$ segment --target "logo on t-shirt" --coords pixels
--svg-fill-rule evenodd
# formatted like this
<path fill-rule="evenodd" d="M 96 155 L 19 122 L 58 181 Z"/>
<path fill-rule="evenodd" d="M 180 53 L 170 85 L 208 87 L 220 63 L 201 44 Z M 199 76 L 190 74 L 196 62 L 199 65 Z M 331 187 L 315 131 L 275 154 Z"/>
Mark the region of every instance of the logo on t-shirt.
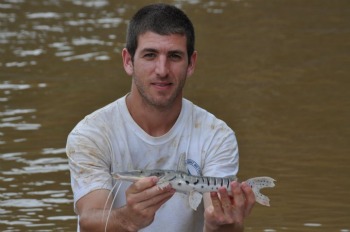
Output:
<path fill-rule="evenodd" d="M 201 169 L 199 165 L 193 160 L 192 159 L 188 159 L 187 158 L 186 163 L 188 174 L 193 175 L 201 176 Z"/>

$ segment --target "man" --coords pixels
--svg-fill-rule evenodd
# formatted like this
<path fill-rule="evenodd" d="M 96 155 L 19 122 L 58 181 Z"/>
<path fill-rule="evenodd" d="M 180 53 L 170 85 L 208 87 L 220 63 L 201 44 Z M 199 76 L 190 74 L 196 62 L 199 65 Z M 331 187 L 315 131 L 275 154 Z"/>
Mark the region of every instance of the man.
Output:
<path fill-rule="evenodd" d="M 180 155 L 185 154 L 187 167 L 192 175 L 218 176 L 223 177 L 237 174 L 238 168 L 238 149 L 234 132 L 221 120 L 183 98 L 183 89 L 186 79 L 193 74 L 198 53 L 194 50 L 194 30 L 191 22 L 183 12 L 175 7 L 163 4 L 154 4 L 142 8 L 134 15 L 128 27 L 126 48 L 121 52 L 126 73 L 132 77 L 132 84 L 130 93 L 105 107 L 89 115 L 76 126 L 68 137 L 67 147 L 76 212 L 79 216 L 80 231 L 209 231 L 243 231 L 243 222 L 250 212 L 255 202 L 254 194 L 246 183 L 231 182 L 232 198 L 223 187 L 217 192 L 204 194 L 204 203 L 195 211 L 189 207 L 185 195 L 177 193 L 170 186 L 161 190 L 156 187 L 157 177 L 147 177 L 132 184 L 120 184 L 117 191 L 113 187 L 116 182 L 110 177 L 112 172 L 140 169 L 176 169 Z M 109 197 L 111 190 L 116 197 Z"/>

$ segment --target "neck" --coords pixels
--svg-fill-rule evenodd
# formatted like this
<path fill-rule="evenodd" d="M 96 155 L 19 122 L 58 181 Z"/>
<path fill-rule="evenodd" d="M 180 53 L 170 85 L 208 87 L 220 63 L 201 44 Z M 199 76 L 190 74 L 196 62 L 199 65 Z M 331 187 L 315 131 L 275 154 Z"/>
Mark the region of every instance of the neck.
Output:
<path fill-rule="evenodd" d="M 176 121 L 181 111 L 182 105 L 182 97 L 179 102 L 180 103 L 175 103 L 174 106 L 165 108 L 159 108 L 150 105 L 143 102 L 137 101 L 135 100 L 133 95 L 129 94 L 126 98 L 127 107 L 132 117 L 137 124 L 147 133 L 152 136 L 157 137 L 161 136 L 165 134 L 172 128 Z"/>

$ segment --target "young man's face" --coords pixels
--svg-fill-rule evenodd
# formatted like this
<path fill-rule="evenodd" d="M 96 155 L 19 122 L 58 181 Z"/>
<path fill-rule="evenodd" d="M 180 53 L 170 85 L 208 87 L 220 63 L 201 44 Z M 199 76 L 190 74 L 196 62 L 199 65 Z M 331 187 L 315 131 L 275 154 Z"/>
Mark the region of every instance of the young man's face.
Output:
<path fill-rule="evenodd" d="M 139 36 L 138 41 L 138 46 L 135 53 L 133 62 L 131 62 L 131 58 L 129 54 L 125 49 L 123 52 L 124 66 L 127 73 L 133 77 L 133 81 L 132 92 L 146 103 L 158 108 L 166 108 L 170 107 L 175 103 L 181 102 L 182 96 L 182 91 L 185 84 L 186 78 L 192 74 L 194 70 L 196 59 L 196 52 L 189 58 L 187 54 L 186 37 L 179 34 L 165 35 L 161 35 L 151 32 L 147 32 Z"/>

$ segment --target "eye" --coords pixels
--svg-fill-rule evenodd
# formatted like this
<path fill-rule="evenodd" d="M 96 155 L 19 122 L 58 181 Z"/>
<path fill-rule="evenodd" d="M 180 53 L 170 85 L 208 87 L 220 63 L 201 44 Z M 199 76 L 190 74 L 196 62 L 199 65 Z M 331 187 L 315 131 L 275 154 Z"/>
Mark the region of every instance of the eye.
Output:
<path fill-rule="evenodd" d="M 154 53 L 146 53 L 142 56 L 147 59 L 152 59 L 156 57 L 156 54 Z"/>
<path fill-rule="evenodd" d="M 181 54 L 177 53 L 171 53 L 170 55 L 169 53 L 169 58 L 174 61 L 178 61 L 182 59 L 182 58 Z"/>

